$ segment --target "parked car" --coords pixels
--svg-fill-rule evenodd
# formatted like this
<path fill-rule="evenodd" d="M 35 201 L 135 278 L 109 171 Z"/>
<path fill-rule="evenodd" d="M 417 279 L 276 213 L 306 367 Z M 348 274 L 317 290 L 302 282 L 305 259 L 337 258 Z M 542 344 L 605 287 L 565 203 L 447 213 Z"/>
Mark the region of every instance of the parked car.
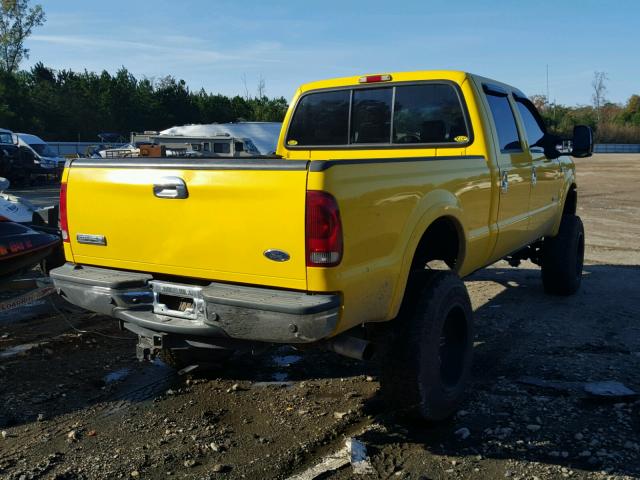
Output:
<path fill-rule="evenodd" d="M 0 129 L 0 175 L 11 180 L 14 184 L 29 183 L 34 176 L 44 175 L 59 174 L 64 166 L 64 160 L 55 156 L 50 156 L 51 152 L 46 143 L 36 136 L 27 134 L 16 134 L 4 129 Z"/>
<path fill-rule="evenodd" d="M 65 162 L 64 158 L 59 156 L 46 142 L 39 137 L 35 135 L 23 133 L 18 133 L 18 145 L 31 151 L 34 157 L 34 162 L 39 165 L 44 169 L 53 169 L 62 168 Z"/>
<path fill-rule="evenodd" d="M 0 177 L 0 280 L 30 268 L 40 263 L 42 270 L 46 272 L 53 268 L 64 264 L 64 255 L 58 223 L 58 208 L 53 206 L 42 208 L 38 208 L 26 199 L 5 192 L 10 187 L 10 182 L 5 178 Z"/>
<path fill-rule="evenodd" d="M 390 405 L 429 420 L 442 420 L 456 411 L 470 373 L 474 337 L 471 304 L 462 278 L 505 257 L 514 265 L 527 258 L 541 266 L 543 288 L 550 294 L 568 295 L 577 291 L 581 282 L 585 234 L 577 210 L 577 186 L 574 162 L 556 149 L 561 140 L 547 132 L 537 109 L 520 90 L 500 82 L 461 71 L 418 71 L 349 77 L 301 85 L 291 103 L 278 141 L 277 156 L 215 159 L 75 159 L 64 171 L 60 203 L 66 264 L 50 273 L 60 294 L 73 304 L 114 317 L 139 336 L 138 353 L 142 359 L 161 354 L 179 363 L 193 361 L 192 356 L 217 360 L 234 350 L 269 343 L 328 348 L 351 357 L 366 358 L 377 349 L 383 357 L 382 392 Z M 575 127 L 572 156 L 590 156 L 593 136 L 588 126 Z"/>
<path fill-rule="evenodd" d="M 14 163 L 17 162 L 18 154 L 17 137 L 11 131 L 0 128 L 0 175 L 5 175 L 12 170 Z"/>

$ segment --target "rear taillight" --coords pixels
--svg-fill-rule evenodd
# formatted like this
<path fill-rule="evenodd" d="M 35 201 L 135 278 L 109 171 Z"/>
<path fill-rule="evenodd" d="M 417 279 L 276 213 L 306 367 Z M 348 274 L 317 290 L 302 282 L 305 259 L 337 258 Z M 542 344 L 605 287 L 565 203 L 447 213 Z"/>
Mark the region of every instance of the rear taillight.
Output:
<path fill-rule="evenodd" d="M 60 192 L 59 210 L 60 214 L 60 223 L 61 233 L 63 241 L 68 243 L 69 241 L 68 223 L 67 216 L 67 183 L 61 183 Z"/>
<path fill-rule="evenodd" d="M 306 265 L 312 267 L 328 267 L 338 265 L 342 259 L 343 249 L 343 234 L 338 205 L 334 197 L 328 193 L 321 191 L 308 191 L 306 197 Z"/>

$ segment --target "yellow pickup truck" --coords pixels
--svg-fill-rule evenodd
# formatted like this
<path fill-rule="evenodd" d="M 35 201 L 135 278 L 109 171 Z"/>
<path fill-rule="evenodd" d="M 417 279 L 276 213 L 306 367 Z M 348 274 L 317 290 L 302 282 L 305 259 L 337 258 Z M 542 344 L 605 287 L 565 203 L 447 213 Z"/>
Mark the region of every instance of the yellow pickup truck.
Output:
<path fill-rule="evenodd" d="M 557 149 L 562 140 L 548 133 L 535 107 L 519 89 L 476 75 L 455 71 L 419 71 L 347 77 L 310 83 L 299 87 L 284 120 L 276 155 L 251 158 L 164 158 L 74 159 L 66 164 L 59 203 L 67 264 L 51 272 L 57 290 L 70 303 L 117 318 L 124 327 L 139 335 L 138 354 L 141 359 L 161 354 L 177 363 L 221 359 L 232 352 L 271 343 L 324 347 L 351 357 L 366 358 L 377 350 L 383 356 L 382 391 L 391 404 L 430 420 L 444 419 L 457 409 L 470 369 L 473 342 L 472 311 L 462 277 L 506 257 L 514 265 L 527 258 L 541 266 L 543 289 L 552 294 L 570 295 L 580 287 L 585 233 L 576 211 L 577 196 L 574 163 Z M 592 135 L 589 127 L 575 127 L 571 155 L 584 158 L 592 153 Z"/>

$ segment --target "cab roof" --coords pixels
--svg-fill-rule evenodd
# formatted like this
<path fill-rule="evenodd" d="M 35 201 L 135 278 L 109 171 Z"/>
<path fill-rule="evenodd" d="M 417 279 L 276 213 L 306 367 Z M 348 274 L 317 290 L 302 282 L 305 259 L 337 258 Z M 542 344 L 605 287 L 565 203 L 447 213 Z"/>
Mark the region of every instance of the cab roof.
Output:
<path fill-rule="evenodd" d="M 392 80 L 379 82 L 379 86 L 401 82 L 408 82 L 426 80 L 448 80 L 461 85 L 468 77 L 474 77 L 480 84 L 485 83 L 489 83 L 500 86 L 508 90 L 519 92 L 516 88 L 501 82 L 464 71 L 452 70 L 416 70 L 418 71 L 400 72 L 383 72 L 369 73 L 353 76 L 328 79 L 311 82 L 303 84 L 299 89 L 299 94 L 313 90 L 336 88 L 363 85 L 360 79 L 364 77 L 371 76 L 390 75 Z"/>
<path fill-rule="evenodd" d="M 378 75 L 390 75 L 392 80 L 388 81 L 380 82 L 380 85 L 389 84 L 400 82 L 405 82 L 425 80 L 449 80 L 458 83 L 462 83 L 469 76 L 468 72 L 447 70 L 417 70 L 419 71 L 401 72 L 384 72 L 366 73 L 354 76 L 336 78 L 316 81 L 303 84 L 300 88 L 301 92 L 320 89 L 333 88 L 362 85 L 360 79 L 364 77 Z"/>

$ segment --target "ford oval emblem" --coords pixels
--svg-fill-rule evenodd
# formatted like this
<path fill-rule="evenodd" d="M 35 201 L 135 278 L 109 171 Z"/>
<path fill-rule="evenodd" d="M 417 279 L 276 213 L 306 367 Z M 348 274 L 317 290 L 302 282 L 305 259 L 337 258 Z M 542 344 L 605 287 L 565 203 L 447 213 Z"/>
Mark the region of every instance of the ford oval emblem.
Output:
<path fill-rule="evenodd" d="M 263 252 L 264 256 L 269 259 L 278 262 L 284 262 L 290 260 L 290 255 L 286 252 L 281 250 L 275 249 L 270 249 Z"/>

